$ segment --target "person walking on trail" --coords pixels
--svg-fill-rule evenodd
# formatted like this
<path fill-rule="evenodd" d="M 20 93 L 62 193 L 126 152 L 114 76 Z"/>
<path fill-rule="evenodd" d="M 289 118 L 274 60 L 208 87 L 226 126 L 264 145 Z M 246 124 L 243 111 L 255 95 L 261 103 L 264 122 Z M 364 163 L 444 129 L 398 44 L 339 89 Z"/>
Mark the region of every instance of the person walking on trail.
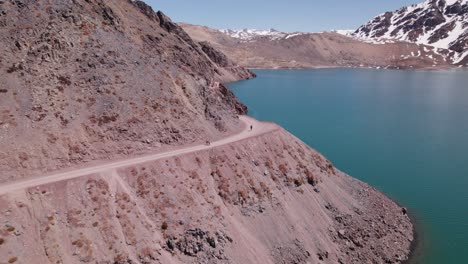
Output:
<path fill-rule="evenodd" d="M 250 131 L 254 130 L 253 129 L 253 125 L 250 125 Z"/>

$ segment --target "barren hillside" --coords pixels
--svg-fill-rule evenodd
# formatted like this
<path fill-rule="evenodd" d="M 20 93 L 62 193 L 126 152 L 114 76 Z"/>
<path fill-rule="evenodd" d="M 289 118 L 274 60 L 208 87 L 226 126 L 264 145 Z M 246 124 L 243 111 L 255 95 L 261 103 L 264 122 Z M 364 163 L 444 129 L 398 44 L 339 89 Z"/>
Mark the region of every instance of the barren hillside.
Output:
<path fill-rule="evenodd" d="M 309 68 L 332 67 L 363 67 L 386 68 L 442 68 L 453 67 L 449 51 L 437 51 L 431 46 L 411 43 L 394 41 L 377 44 L 363 41 L 333 32 L 315 33 L 290 34 L 280 38 L 273 38 L 261 36 L 248 40 L 234 38 L 227 34 L 215 29 L 182 23 L 180 24 L 191 37 L 198 41 L 207 41 L 227 55 L 242 66 L 253 68 Z"/>
<path fill-rule="evenodd" d="M 237 115 L 247 110 L 221 82 L 253 77 L 250 72 L 235 65 L 206 44 L 200 45 L 192 40 L 184 31 L 161 12 L 156 13 L 141 1 L 66 0 L 60 1 L 0 1 L 0 168 L 2 172 L 0 182 L 21 177 L 31 172 L 50 170 L 94 160 L 107 159 L 148 152 L 169 146 L 186 144 L 222 136 L 226 132 L 236 130 L 238 125 Z"/>
<path fill-rule="evenodd" d="M 18 191 L 0 197 L 1 214 L 0 221 L 5 224 L 0 231 L 0 261 L 5 262 L 16 258 L 19 263 L 290 263 L 400 263 L 407 258 L 413 237 L 411 224 L 405 210 L 372 188 L 336 170 L 330 162 L 282 129 L 273 127 L 263 134 L 234 143 L 211 149 L 100 172 L 73 179 Z"/>

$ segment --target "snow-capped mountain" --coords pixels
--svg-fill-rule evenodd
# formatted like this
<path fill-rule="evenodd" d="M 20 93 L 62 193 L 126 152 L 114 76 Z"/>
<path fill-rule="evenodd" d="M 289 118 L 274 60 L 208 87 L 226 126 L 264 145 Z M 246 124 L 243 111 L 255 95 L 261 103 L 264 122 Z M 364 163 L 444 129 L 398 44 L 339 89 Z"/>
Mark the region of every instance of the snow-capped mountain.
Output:
<path fill-rule="evenodd" d="M 306 33 L 299 32 L 289 33 L 283 32 L 273 29 L 266 30 L 248 29 L 233 30 L 229 29 L 222 29 L 221 32 L 230 36 L 234 38 L 239 39 L 243 41 L 252 41 L 256 40 L 260 38 L 266 38 L 270 40 L 278 40 L 287 39 L 296 36 L 301 35 Z"/>
<path fill-rule="evenodd" d="M 432 46 L 436 48 L 448 49 L 454 52 L 453 57 L 456 63 L 468 58 L 468 0 L 427 0 L 422 3 L 402 8 L 393 12 L 387 12 L 376 17 L 366 24 L 357 29 L 353 34 L 353 36 L 364 40 L 375 41 L 396 40 L 405 41 Z"/>
<path fill-rule="evenodd" d="M 333 32 L 346 36 L 353 36 L 353 35 L 355 31 L 354 29 L 346 29 L 344 30 L 334 30 L 330 31 Z"/>

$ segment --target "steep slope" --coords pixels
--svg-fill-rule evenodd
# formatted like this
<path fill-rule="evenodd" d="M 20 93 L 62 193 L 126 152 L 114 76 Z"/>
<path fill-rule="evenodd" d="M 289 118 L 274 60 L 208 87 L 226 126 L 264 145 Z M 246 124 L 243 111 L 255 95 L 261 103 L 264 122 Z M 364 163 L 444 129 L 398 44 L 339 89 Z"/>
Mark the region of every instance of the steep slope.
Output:
<path fill-rule="evenodd" d="M 222 31 L 183 23 L 180 24 L 191 37 L 198 41 L 208 41 L 215 47 L 223 52 L 231 59 L 243 66 L 254 68 L 304 68 L 327 67 L 363 67 L 386 68 L 437 68 L 452 67 L 450 57 L 443 52 L 437 52 L 430 46 L 394 41 L 390 43 L 376 44 L 363 41 L 334 32 L 312 33 L 285 33 L 274 31 L 259 32 L 254 30 L 236 31 Z"/>
<path fill-rule="evenodd" d="M 427 0 L 422 3 L 402 8 L 393 12 L 387 12 L 376 17 L 355 31 L 353 35 L 361 39 L 378 41 L 393 40 L 407 41 L 414 43 L 429 45 L 437 48 L 450 50 L 456 64 L 465 64 L 465 60 L 468 55 L 468 0 Z"/>
<path fill-rule="evenodd" d="M 407 258 L 413 235 L 411 224 L 405 210 L 372 188 L 337 171 L 330 162 L 282 129 L 272 124 L 254 124 L 269 127 L 263 134 L 231 144 L 197 152 L 116 169 L 111 169 L 74 179 L 49 184 L 0 196 L 0 221 L 6 224 L 0 230 L 0 262 L 15 260 L 19 263 L 197 263 L 331 263 L 400 263 Z"/>
<path fill-rule="evenodd" d="M 247 110 L 221 82 L 250 78 L 254 76 L 249 71 L 235 65 L 224 57 L 216 56 L 217 52 L 206 44 L 200 45 L 192 40 L 182 29 L 161 12 L 155 12 L 142 1 L 67 0 L 51 1 L 8 0 L 0 2 L 0 168 L 0 182 L 28 175 L 90 161 L 121 157 L 131 154 L 140 154 L 169 146 L 180 145 L 220 137 L 227 132 L 239 129 L 237 116 Z"/>

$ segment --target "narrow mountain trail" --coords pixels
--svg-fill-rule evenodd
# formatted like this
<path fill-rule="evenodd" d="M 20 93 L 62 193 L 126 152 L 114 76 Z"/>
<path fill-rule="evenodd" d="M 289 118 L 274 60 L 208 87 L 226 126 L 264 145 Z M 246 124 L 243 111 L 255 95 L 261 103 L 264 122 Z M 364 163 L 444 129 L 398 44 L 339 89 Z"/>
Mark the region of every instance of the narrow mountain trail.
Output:
<path fill-rule="evenodd" d="M 6 183 L 0 185 L 0 195 L 2 195 L 20 190 L 43 185 L 52 183 L 81 177 L 96 173 L 130 166 L 143 163 L 190 153 L 209 149 L 225 145 L 264 134 L 270 132 L 278 130 L 280 128 L 276 124 L 258 121 L 252 118 L 245 116 L 240 116 L 240 119 L 244 127 L 240 133 L 235 134 L 214 142 L 208 145 L 200 145 L 181 148 L 175 150 L 133 158 L 79 169 L 53 174 L 45 175 L 14 182 Z M 251 130 L 251 125 L 253 129 Z"/>

